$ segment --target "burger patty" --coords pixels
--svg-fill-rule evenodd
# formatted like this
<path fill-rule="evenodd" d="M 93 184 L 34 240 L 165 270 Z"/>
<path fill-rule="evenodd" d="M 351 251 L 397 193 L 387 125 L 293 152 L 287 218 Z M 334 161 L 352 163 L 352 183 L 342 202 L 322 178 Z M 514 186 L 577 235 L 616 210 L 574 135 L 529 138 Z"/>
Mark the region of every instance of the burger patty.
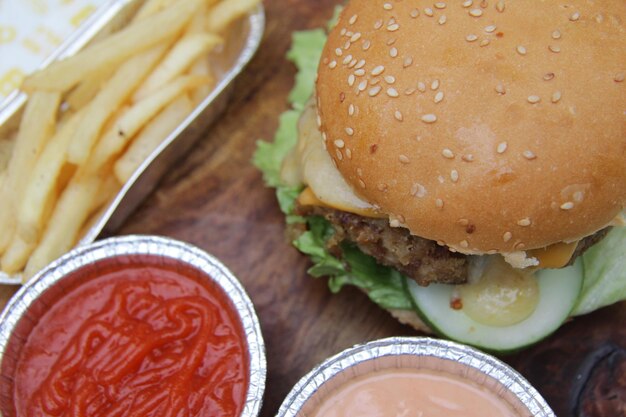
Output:
<path fill-rule="evenodd" d="M 298 206 L 296 210 L 298 214 L 305 216 L 313 215 L 322 216 L 331 223 L 335 232 L 334 236 L 327 242 L 327 247 L 332 254 L 341 258 L 341 249 L 340 244 L 344 242 L 352 242 L 364 253 L 373 257 L 381 264 L 394 268 L 408 277 L 416 281 L 419 285 L 426 286 L 432 283 L 461 284 L 467 282 L 469 259 L 467 255 L 451 252 L 445 247 L 439 245 L 434 241 L 411 235 L 407 229 L 402 227 L 391 227 L 386 219 L 370 218 L 347 212 L 318 206 Z M 569 265 L 590 247 L 606 236 L 610 228 L 606 228 L 581 240 L 578 245 L 571 259 Z"/>
<path fill-rule="evenodd" d="M 325 217 L 332 225 L 336 234 L 328 241 L 327 246 L 331 253 L 341 256 L 340 244 L 345 241 L 353 242 L 362 252 L 375 258 L 378 263 L 392 267 L 424 286 L 433 283 L 462 284 L 466 282 L 468 273 L 468 256 L 450 252 L 447 248 L 438 245 L 434 241 L 411 235 L 407 229 L 402 227 L 394 228 L 390 227 L 388 220 L 371 218 L 333 209 L 316 206 L 300 206 L 296 209 L 300 215 L 317 215 Z"/>

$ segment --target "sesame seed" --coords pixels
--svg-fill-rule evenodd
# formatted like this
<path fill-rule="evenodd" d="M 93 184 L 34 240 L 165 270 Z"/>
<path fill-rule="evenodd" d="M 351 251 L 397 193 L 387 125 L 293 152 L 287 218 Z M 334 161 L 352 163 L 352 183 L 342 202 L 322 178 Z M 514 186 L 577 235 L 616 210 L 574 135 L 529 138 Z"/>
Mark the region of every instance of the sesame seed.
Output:
<path fill-rule="evenodd" d="M 529 218 L 525 218 L 520 220 L 516 223 L 520 226 L 525 227 L 532 225 L 531 224 L 531 220 Z"/>
<path fill-rule="evenodd" d="M 364 91 L 367 87 L 367 80 L 364 80 L 360 82 L 357 88 L 358 88 L 358 91 Z"/>
<path fill-rule="evenodd" d="M 356 14 L 352 16 L 349 20 L 349 24 L 352 25 L 356 22 L 358 18 L 358 14 L 357 16 Z"/>
<path fill-rule="evenodd" d="M 411 57 L 406 57 L 403 63 L 403 67 L 406 68 L 413 64 L 413 58 Z"/>
<path fill-rule="evenodd" d="M 557 45 L 549 45 L 548 49 L 552 52 L 555 53 L 559 53 L 561 52 L 561 48 Z"/>
<path fill-rule="evenodd" d="M 436 207 L 439 208 L 443 208 L 444 204 L 443 200 L 439 198 L 437 198 L 435 202 Z"/>
<path fill-rule="evenodd" d="M 525 47 L 520 45 L 516 47 L 516 49 L 519 54 L 522 55 L 526 55 L 527 51 Z"/>
<path fill-rule="evenodd" d="M 397 31 L 400 28 L 398 24 L 393 24 L 388 26 L 387 25 L 387 30 L 391 32 Z"/>
<path fill-rule="evenodd" d="M 425 196 L 426 194 L 426 190 L 424 186 L 418 183 L 414 183 L 411 188 L 410 194 L 416 197 L 421 198 Z"/>
<path fill-rule="evenodd" d="M 436 115 L 432 114 L 426 114 L 421 117 L 422 122 L 429 123 L 429 124 L 433 123 L 437 121 L 437 119 Z"/>
<path fill-rule="evenodd" d="M 422 82 L 418 82 L 417 88 L 421 93 L 422 91 L 422 93 L 426 91 L 426 85 Z"/>
<path fill-rule="evenodd" d="M 366 39 L 363 43 L 362 49 L 365 51 L 366 51 L 370 48 L 371 44 L 371 41 L 367 40 Z"/>
<path fill-rule="evenodd" d="M 318 128 L 319 127 L 321 127 L 322 123 L 320 113 L 319 115 L 319 111 L 316 116 L 316 120 Z"/>
<path fill-rule="evenodd" d="M 409 12 L 411 13 L 409 13 L 412 18 L 416 18 L 418 17 L 420 13 L 418 9 L 414 9 Z"/>
<path fill-rule="evenodd" d="M 383 183 L 379 183 L 377 186 L 377 189 L 382 192 L 386 191 L 387 189 L 387 185 Z"/>
<path fill-rule="evenodd" d="M 521 250 L 525 248 L 525 244 L 524 244 L 521 242 L 517 242 L 514 246 L 515 249 L 517 250 Z"/>
<path fill-rule="evenodd" d="M 488 25 L 490 26 L 486 26 L 484 30 L 486 31 L 484 32 L 490 33 L 494 32 L 496 29 L 496 25 Z"/>
<path fill-rule="evenodd" d="M 397 57 L 398 53 L 398 52 L 397 48 L 393 47 L 392 47 L 389 52 L 390 56 L 393 58 Z"/>
<path fill-rule="evenodd" d="M 469 244 L 467 240 L 462 240 L 460 243 L 461 247 L 466 248 L 470 247 L 469 246 Z"/>
<path fill-rule="evenodd" d="M 554 79 L 555 75 L 554 73 L 546 73 L 543 77 L 543 78 L 545 81 L 549 81 L 553 79 Z"/>
<path fill-rule="evenodd" d="M 564 203 L 559 207 L 563 210 L 570 210 L 574 208 L 574 203 L 572 202 L 568 202 Z"/>
<path fill-rule="evenodd" d="M 442 154 L 445 158 L 450 159 L 454 159 L 455 155 L 454 154 L 450 149 L 446 148 L 444 150 L 443 148 Z"/>
<path fill-rule="evenodd" d="M 466 41 L 471 42 L 473 42 L 477 40 L 478 38 L 478 36 L 474 34 L 470 34 L 465 37 Z"/>
<path fill-rule="evenodd" d="M 333 142 L 336 148 L 344 148 L 345 144 L 344 140 L 338 139 Z"/>
<path fill-rule="evenodd" d="M 365 189 L 366 187 L 366 185 L 362 179 L 359 179 L 358 181 L 361 188 Z"/>
<path fill-rule="evenodd" d="M 446 7 L 446 3 L 444 2 L 438 2 L 434 4 L 434 7 L 438 9 L 445 9 Z"/>
<path fill-rule="evenodd" d="M 469 11 L 469 15 L 473 17 L 478 17 L 482 16 L 483 12 L 481 9 L 473 9 Z"/>
<path fill-rule="evenodd" d="M 436 79 L 432 81 L 431 86 L 431 90 L 437 90 L 439 88 L 440 82 L 438 79 Z"/>
<path fill-rule="evenodd" d="M 617 82 L 623 82 L 625 78 L 625 77 L 624 73 L 617 73 L 614 77 L 614 81 Z"/>
<path fill-rule="evenodd" d="M 472 154 L 466 154 L 461 157 L 462 160 L 466 162 L 472 162 L 474 159 Z"/>
<path fill-rule="evenodd" d="M 479 43 L 480 47 L 482 47 L 486 46 L 490 44 L 490 40 L 488 39 L 484 39 Z"/>
<path fill-rule="evenodd" d="M 365 70 L 363 69 L 358 69 L 354 71 L 354 74 L 357 76 L 364 76 L 365 74 Z"/>
<path fill-rule="evenodd" d="M 496 5 L 496 10 L 501 13 L 505 10 L 505 5 L 504 1 L 500 0 Z"/>
<path fill-rule="evenodd" d="M 444 93 L 440 91 L 435 95 L 434 100 L 435 103 L 439 103 L 443 100 L 444 96 Z"/>
<path fill-rule="evenodd" d="M 342 56 L 343 54 L 343 50 L 341 48 L 337 48 L 336 47 L 335 52 L 337 56 Z"/>
<path fill-rule="evenodd" d="M 376 67 L 371 71 L 371 73 L 373 76 L 377 76 L 383 73 L 385 69 L 385 67 L 381 65 L 380 65 Z"/>
<path fill-rule="evenodd" d="M 337 66 L 337 62 L 334 60 L 332 61 L 328 64 L 329 68 L 333 69 Z"/>
<path fill-rule="evenodd" d="M 389 96 L 394 98 L 399 96 L 399 94 L 396 89 L 392 88 L 388 88 L 386 92 L 388 96 Z"/>
<path fill-rule="evenodd" d="M 581 16 L 579 12 L 574 12 L 571 16 L 570 14 L 569 20 L 574 22 L 579 20 Z"/>
<path fill-rule="evenodd" d="M 352 152 L 348 147 L 345 151 L 346 155 L 348 159 L 352 159 Z"/>
<path fill-rule="evenodd" d="M 557 91 L 553 93 L 551 99 L 552 103 L 556 103 L 560 101 L 561 97 L 561 92 L 559 91 Z"/>
<path fill-rule="evenodd" d="M 384 79 L 386 83 L 391 84 L 395 83 L 395 77 L 391 76 L 392 75 L 388 75 L 384 77 Z"/>
<path fill-rule="evenodd" d="M 353 59 L 348 66 L 348 68 L 352 68 L 357 64 L 357 60 L 355 59 Z"/>
<path fill-rule="evenodd" d="M 342 35 L 344 35 L 348 37 L 352 36 L 353 34 L 353 32 L 351 31 L 347 31 L 345 32 L 341 31 L 343 32 Z"/>
<path fill-rule="evenodd" d="M 327 134 L 324 132 L 322 132 L 322 136 L 323 142 L 326 142 L 327 140 Z"/>
<path fill-rule="evenodd" d="M 345 43 L 343 48 L 346 50 L 348 50 L 350 48 L 351 44 L 350 40 L 347 40 L 346 43 Z"/>
<path fill-rule="evenodd" d="M 340 32 L 341 36 L 344 36 L 346 33 L 346 29 L 344 28 L 342 28 Z"/>
<path fill-rule="evenodd" d="M 371 88 L 368 93 L 370 97 L 374 97 L 375 96 L 380 92 L 382 88 L 380 86 L 376 86 L 372 88 Z"/>
<path fill-rule="evenodd" d="M 456 170 L 452 170 L 450 173 L 450 177 L 452 182 L 455 183 L 458 181 L 459 177 L 458 171 Z"/>
<path fill-rule="evenodd" d="M 355 109 L 353 104 L 350 104 L 348 108 L 348 112 L 349 116 L 353 116 L 354 114 Z"/>
<path fill-rule="evenodd" d="M 364 59 L 360 59 L 362 60 L 358 61 L 357 65 L 355 67 L 356 69 L 360 69 L 364 67 L 366 63 Z"/>
<path fill-rule="evenodd" d="M 426 8 L 425 7 L 424 12 L 427 16 L 432 17 L 434 14 L 433 10 L 430 8 Z"/>
<path fill-rule="evenodd" d="M 353 136 L 354 132 L 353 128 L 347 127 L 345 129 L 346 134 L 350 136 Z"/>
<path fill-rule="evenodd" d="M 383 21 L 381 20 L 377 20 L 374 25 L 374 29 L 378 30 L 379 29 L 383 26 Z"/>
<path fill-rule="evenodd" d="M 343 159 L 343 155 L 337 148 L 336 151 L 336 156 L 338 160 L 342 161 Z"/>
<path fill-rule="evenodd" d="M 471 0 L 467 0 L 462 3 L 462 7 L 467 8 L 472 6 L 473 5 L 473 1 Z"/>
<path fill-rule="evenodd" d="M 353 86 L 355 81 L 355 76 L 354 74 L 350 74 L 348 77 L 348 84 L 349 86 Z"/>
<path fill-rule="evenodd" d="M 386 44 L 389 46 L 393 45 L 396 41 L 396 38 L 391 38 L 387 40 Z"/>
<path fill-rule="evenodd" d="M 343 59 L 342 63 L 343 65 L 347 65 L 352 59 L 352 55 L 348 55 Z"/>
<path fill-rule="evenodd" d="M 506 94 L 506 92 L 505 88 L 503 84 L 500 83 L 496 85 L 495 90 L 498 94 L 502 95 Z"/>
<path fill-rule="evenodd" d="M 359 32 L 358 32 L 351 36 L 350 41 L 354 43 L 354 42 L 358 41 L 361 37 L 361 33 Z"/>
<path fill-rule="evenodd" d="M 507 142 L 502 142 L 498 144 L 496 150 L 498 154 L 500 154 L 504 153 L 507 149 L 508 145 Z"/>
<path fill-rule="evenodd" d="M 457 223 L 462 226 L 466 226 L 469 225 L 469 220 L 464 218 L 462 218 L 458 220 Z"/>
<path fill-rule="evenodd" d="M 394 113 L 394 115 L 395 119 L 399 121 L 403 121 L 403 116 L 401 112 L 397 110 Z"/>
<path fill-rule="evenodd" d="M 527 101 L 532 104 L 535 104 L 540 102 L 541 100 L 540 96 L 532 95 L 527 97 Z"/>
<path fill-rule="evenodd" d="M 552 38 L 556 40 L 561 38 L 561 32 L 559 30 L 555 30 L 554 32 L 553 30 L 551 37 L 552 35 Z"/>
<path fill-rule="evenodd" d="M 525 150 L 522 154 L 526 159 L 531 160 L 536 159 L 536 155 L 531 151 L 529 150 Z"/>
<path fill-rule="evenodd" d="M 404 164 L 409 164 L 410 162 L 409 158 L 406 155 L 402 154 L 400 155 L 399 156 L 399 161 Z"/>
<path fill-rule="evenodd" d="M 512 237 L 512 233 L 507 231 L 503 235 L 503 241 L 506 242 L 510 241 Z"/>
<path fill-rule="evenodd" d="M 438 24 L 441 25 L 445 24 L 447 20 L 447 17 L 445 15 L 441 15 L 438 20 Z"/>
<path fill-rule="evenodd" d="M 406 94 L 404 95 L 411 95 L 417 90 L 414 88 L 410 88 L 406 89 L 404 93 Z"/>
<path fill-rule="evenodd" d="M 393 9 L 393 5 L 390 3 L 385 3 L 383 6 L 384 9 L 387 10 L 391 10 Z"/>

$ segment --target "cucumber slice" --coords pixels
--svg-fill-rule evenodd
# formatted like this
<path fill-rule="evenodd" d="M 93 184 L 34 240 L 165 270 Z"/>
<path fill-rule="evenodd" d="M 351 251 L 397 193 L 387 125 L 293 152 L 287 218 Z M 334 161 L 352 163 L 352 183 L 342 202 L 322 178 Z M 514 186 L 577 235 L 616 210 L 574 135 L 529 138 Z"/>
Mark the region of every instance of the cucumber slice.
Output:
<path fill-rule="evenodd" d="M 551 334 L 568 318 L 576 303 L 582 287 L 583 279 L 582 263 L 578 259 L 572 266 L 560 269 L 547 269 L 538 271 L 535 275 L 539 286 L 539 301 L 535 310 L 529 317 L 516 324 L 503 327 L 485 325 L 474 320 L 464 313 L 462 309 L 456 310 L 450 307 L 454 285 L 432 284 L 427 287 L 421 287 L 411 280 L 407 280 L 407 289 L 418 315 L 436 331 L 448 338 L 496 352 L 504 353 L 514 351 L 537 342 Z"/>

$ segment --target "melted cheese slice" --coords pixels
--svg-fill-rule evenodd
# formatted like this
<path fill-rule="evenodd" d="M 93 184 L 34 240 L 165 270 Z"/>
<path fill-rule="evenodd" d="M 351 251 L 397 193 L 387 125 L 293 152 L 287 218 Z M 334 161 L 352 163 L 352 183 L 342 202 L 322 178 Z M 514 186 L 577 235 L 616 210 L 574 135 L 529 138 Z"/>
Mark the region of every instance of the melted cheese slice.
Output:
<path fill-rule="evenodd" d="M 376 207 L 357 196 L 338 171 L 323 145 L 323 139 L 317 127 L 315 106 L 308 104 L 299 122 L 299 135 L 297 145 L 284 160 L 281 172 L 281 177 L 285 183 L 293 185 L 302 184 L 308 185 L 298 201 L 302 204 L 306 204 L 324 206 L 368 217 L 386 217 L 379 214 Z"/>
<path fill-rule="evenodd" d="M 568 243 L 562 242 L 551 245 L 545 248 L 531 250 L 527 252 L 528 256 L 535 258 L 539 261 L 539 268 L 560 268 L 566 265 L 570 260 L 578 244 L 578 240 L 574 242 Z"/>

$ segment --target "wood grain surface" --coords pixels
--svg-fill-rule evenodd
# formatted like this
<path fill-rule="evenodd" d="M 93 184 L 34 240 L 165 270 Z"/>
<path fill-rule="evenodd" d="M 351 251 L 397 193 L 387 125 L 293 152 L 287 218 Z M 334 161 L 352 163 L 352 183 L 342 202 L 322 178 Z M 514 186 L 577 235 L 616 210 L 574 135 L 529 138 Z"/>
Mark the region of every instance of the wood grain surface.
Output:
<path fill-rule="evenodd" d="M 264 187 L 260 173 L 249 163 L 258 138 L 273 138 L 279 114 L 287 109 L 286 98 L 293 84 L 295 68 L 283 58 L 289 47 L 293 31 L 323 26 L 331 16 L 337 0 L 266 0 L 267 29 L 258 54 L 238 81 L 229 107 L 218 121 L 209 129 L 193 151 L 166 176 L 158 188 L 122 227 L 118 234 L 150 234 L 163 235 L 190 242 L 219 257 L 241 280 L 256 306 L 266 343 L 268 366 L 266 392 L 261 417 L 274 416 L 282 401 L 297 380 L 325 358 L 353 345 L 383 337 L 402 335 L 418 335 L 413 330 L 398 323 L 368 300 L 359 290 L 347 289 L 332 297 L 325 282 L 307 276 L 308 259 L 287 243 L 283 217 L 278 208 L 273 191 Z M 568 323 L 552 336 L 534 347 L 503 359 L 521 372 L 544 396 L 558 416 L 626 416 L 626 305 L 622 303 Z M 0 292 L 0 301 L 4 303 L 14 289 L 5 286 Z"/>

